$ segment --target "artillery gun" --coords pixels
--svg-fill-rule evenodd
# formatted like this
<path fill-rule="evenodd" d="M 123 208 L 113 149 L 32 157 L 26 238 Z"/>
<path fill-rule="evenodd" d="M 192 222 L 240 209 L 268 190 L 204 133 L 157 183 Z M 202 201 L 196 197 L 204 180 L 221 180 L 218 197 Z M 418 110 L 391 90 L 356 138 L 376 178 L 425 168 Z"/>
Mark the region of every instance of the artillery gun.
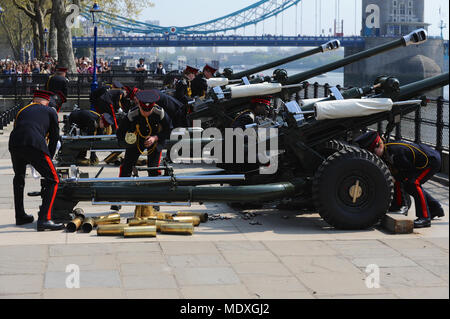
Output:
<path fill-rule="evenodd" d="M 280 82 L 270 83 L 261 83 L 250 85 L 230 87 L 224 91 L 218 90 L 213 90 L 208 99 L 193 106 L 194 111 L 187 117 L 191 120 L 202 119 L 202 127 L 216 127 L 220 128 L 229 126 L 235 115 L 248 107 L 252 96 L 271 95 L 275 95 L 285 100 L 289 100 L 292 94 L 299 91 L 307 85 L 304 81 L 324 73 L 332 71 L 360 60 L 404 46 L 415 45 L 421 44 L 427 40 L 427 32 L 423 29 L 419 29 L 398 39 L 355 54 L 349 56 L 342 59 L 311 70 L 299 73 L 286 78 L 280 77 Z"/>
<path fill-rule="evenodd" d="M 340 229 L 365 229 L 374 226 L 387 211 L 391 202 L 393 193 L 393 179 L 387 166 L 375 154 L 334 140 L 344 136 L 349 143 L 353 140 L 352 132 L 365 128 L 381 121 L 397 121 L 404 115 L 418 109 L 424 101 L 414 100 L 393 102 L 390 98 L 340 100 L 333 101 L 336 112 L 341 113 L 342 103 L 353 108 L 351 118 L 344 114 L 333 119 L 320 120 L 319 115 L 330 102 L 316 103 L 315 110 L 306 112 L 292 104 L 287 104 L 282 108 L 278 122 L 274 125 L 278 130 L 279 150 L 278 168 L 275 173 L 266 175 L 249 172 L 236 172 L 224 171 L 203 174 L 175 175 L 171 167 L 165 166 L 156 169 L 164 170 L 166 176 L 98 179 L 82 178 L 76 173 L 61 179 L 55 199 L 53 216 L 57 219 L 68 220 L 79 201 L 90 201 L 94 204 L 115 205 L 189 205 L 194 202 L 263 202 L 290 199 L 301 199 L 305 202 L 312 202 L 320 216 L 333 227 Z M 420 92 L 425 85 L 429 90 L 448 83 L 448 79 L 443 84 L 434 77 L 399 88 L 399 96 L 411 95 L 415 92 Z M 363 107 L 372 104 L 378 105 L 378 110 L 368 115 Z M 357 108 L 359 113 L 353 113 Z"/>

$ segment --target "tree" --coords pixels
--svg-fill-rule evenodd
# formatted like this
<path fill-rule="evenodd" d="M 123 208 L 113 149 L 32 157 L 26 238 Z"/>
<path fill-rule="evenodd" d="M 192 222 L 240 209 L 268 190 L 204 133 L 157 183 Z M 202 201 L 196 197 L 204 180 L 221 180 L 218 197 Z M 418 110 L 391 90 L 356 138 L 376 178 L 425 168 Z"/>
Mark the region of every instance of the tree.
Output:
<path fill-rule="evenodd" d="M 21 10 L 23 12 L 31 19 L 33 30 L 33 39 L 34 47 L 36 51 L 37 58 L 41 58 L 45 56 L 44 41 L 44 30 L 45 28 L 44 23 L 45 19 L 51 12 L 51 8 L 48 7 L 48 0 L 12 0 L 17 9 Z"/>
<path fill-rule="evenodd" d="M 14 56 L 14 59 L 18 60 L 22 60 L 22 51 L 26 42 L 30 41 L 32 34 L 32 27 L 30 21 L 27 16 L 8 1 L 0 1 L 0 6 L 6 11 L 0 19 L 0 22 L 3 28 L 3 32 L 10 46 Z"/>

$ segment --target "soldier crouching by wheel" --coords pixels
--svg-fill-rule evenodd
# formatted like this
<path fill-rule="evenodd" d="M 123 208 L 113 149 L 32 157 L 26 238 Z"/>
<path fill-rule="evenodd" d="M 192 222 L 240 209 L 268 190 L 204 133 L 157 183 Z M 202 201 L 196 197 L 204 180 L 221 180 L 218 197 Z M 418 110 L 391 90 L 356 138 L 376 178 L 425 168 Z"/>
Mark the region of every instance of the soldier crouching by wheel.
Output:
<path fill-rule="evenodd" d="M 68 124 L 70 128 L 75 124 L 79 128 L 82 135 L 104 135 L 104 129 L 114 124 L 114 120 L 112 116 L 108 113 L 100 114 L 91 110 L 78 110 L 71 112 L 68 118 Z M 77 165 L 95 165 L 99 163 L 99 160 L 94 151 L 90 153 L 90 160 L 85 158 L 87 154 L 87 150 L 83 150 L 78 153 L 76 161 Z"/>
<path fill-rule="evenodd" d="M 162 149 L 164 148 L 166 139 L 170 137 L 172 126 L 171 120 L 164 110 L 155 104 L 159 97 L 154 90 L 143 91 L 136 92 L 135 101 L 138 106 L 130 110 L 125 118 L 121 120 L 119 127 L 116 134 L 120 145 L 126 147 L 125 157 L 120 168 L 119 177 L 127 177 L 131 176 L 133 167 L 141 155 L 147 155 L 147 167 L 157 167 L 160 165 Z M 153 176 L 161 175 L 159 170 L 149 170 L 148 175 Z M 119 210 L 121 206 L 112 206 L 110 209 Z"/>
<path fill-rule="evenodd" d="M 377 132 L 368 132 L 355 139 L 356 143 L 382 158 L 388 165 L 395 180 L 395 190 L 394 199 L 390 211 L 398 209 L 405 204 L 405 194 L 403 194 L 403 190 L 414 198 L 417 218 L 414 222 L 414 228 L 431 227 L 431 219 L 444 216 L 444 212 L 442 207 L 439 202 L 423 189 L 422 185 L 441 169 L 441 158 L 439 153 L 426 145 L 402 141 L 395 141 L 391 143 L 385 143 Z"/>
<path fill-rule="evenodd" d="M 64 224 L 60 224 L 52 222 L 52 210 L 54 201 L 58 187 L 59 179 L 54 166 L 51 160 L 56 152 L 56 148 L 59 137 L 58 117 L 56 111 L 47 105 L 53 92 L 39 90 L 35 90 L 34 95 L 33 102 L 18 111 L 14 124 L 14 128 L 10 135 L 9 144 L 9 149 L 15 175 L 13 181 L 14 197 L 16 224 L 21 225 L 33 222 L 34 217 L 25 213 L 23 200 L 25 181 L 26 165 L 30 164 L 39 172 L 43 179 L 41 192 L 42 196 L 42 203 L 38 214 L 37 231 L 43 231 L 47 229 L 52 230 L 59 230 L 64 228 Z"/>

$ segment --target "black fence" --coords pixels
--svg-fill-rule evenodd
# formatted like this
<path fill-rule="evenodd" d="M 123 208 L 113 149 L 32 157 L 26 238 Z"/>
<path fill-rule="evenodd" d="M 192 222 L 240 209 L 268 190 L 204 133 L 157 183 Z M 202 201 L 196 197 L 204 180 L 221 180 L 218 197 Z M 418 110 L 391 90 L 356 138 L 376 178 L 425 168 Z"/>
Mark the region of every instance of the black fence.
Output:
<path fill-rule="evenodd" d="M 442 97 L 431 97 L 427 106 L 422 108 L 413 114 L 405 116 L 395 129 L 394 134 L 396 139 L 404 139 L 433 146 L 439 151 L 449 151 L 449 101 Z M 49 75 L 37 74 L 35 75 L 0 75 L 0 95 L 4 98 L 14 100 L 13 106 L 0 108 L 0 130 L 13 120 L 19 107 L 30 101 L 34 88 L 45 88 Z M 122 73 L 98 74 L 99 85 L 109 84 L 113 81 L 119 81 L 124 85 L 135 86 L 141 89 L 160 88 L 164 86 L 170 86 L 181 74 L 172 73 L 165 76 L 150 74 Z M 89 97 L 92 75 L 86 74 L 69 74 L 68 99 L 75 99 L 80 106 L 80 99 Z M 326 84 L 322 85 L 316 82 L 307 86 L 298 92 L 292 95 L 291 100 L 318 98 L 328 96 L 330 92 L 330 85 Z M 387 123 L 382 122 L 373 127 L 381 131 L 385 128 Z M 337 89 L 344 90 L 339 85 Z"/>

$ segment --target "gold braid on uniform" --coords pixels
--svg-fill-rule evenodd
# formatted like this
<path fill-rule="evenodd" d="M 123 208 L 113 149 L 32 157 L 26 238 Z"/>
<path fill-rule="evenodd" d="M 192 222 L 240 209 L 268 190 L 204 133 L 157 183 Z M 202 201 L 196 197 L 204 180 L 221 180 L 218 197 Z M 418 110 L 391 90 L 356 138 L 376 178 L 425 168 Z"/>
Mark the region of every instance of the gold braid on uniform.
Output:
<path fill-rule="evenodd" d="M 153 145 L 152 145 L 150 150 L 146 151 L 142 151 L 140 148 L 139 143 L 139 137 L 145 140 L 146 138 L 150 137 L 152 133 L 152 129 L 150 123 L 149 125 L 148 117 L 145 117 L 147 125 L 149 129 L 149 134 L 146 136 L 145 136 L 141 133 L 139 124 L 136 125 L 137 139 L 136 144 L 139 151 L 141 155 L 147 156 L 153 153 L 156 147 L 157 143 L 156 141 Z"/>
<path fill-rule="evenodd" d="M 427 155 L 422 151 L 416 147 L 412 145 L 410 145 L 406 143 L 387 143 L 386 146 L 391 145 L 398 145 L 406 147 L 412 152 L 414 164 L 417 170 L 418 169 L 423 169 L 428 165 L 429 161 L 429 159 Z M 416 165 L 416 155 L 414 151 L 414 149 L 416 150 L 425 157 L 426 161 L 424 166 L 418 167 Z"/>

